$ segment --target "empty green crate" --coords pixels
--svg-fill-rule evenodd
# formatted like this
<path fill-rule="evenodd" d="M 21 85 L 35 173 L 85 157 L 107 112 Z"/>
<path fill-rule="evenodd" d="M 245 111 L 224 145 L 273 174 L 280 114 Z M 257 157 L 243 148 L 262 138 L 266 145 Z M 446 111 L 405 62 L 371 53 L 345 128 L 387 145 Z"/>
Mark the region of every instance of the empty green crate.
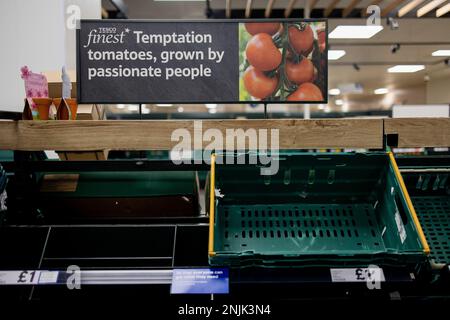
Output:
<path fill-rule="evenodd" d="M 447 168 L 435 169 L 431 168 L 433 172 L 430 172 L 430 168 L 420 168 L 412 170 L 406 170 L 402 173 L 412 201 L 430 248 L 430 258 L 437 264 L 450 264 L 450 173 Z"/>
<path fill-rule="evenodd" d="M 430 257 L 436 262 L 434 263 L 446 264 L 450 263 L 450 196 L 445 197 L 413 197 L 413 202 L 419 217 L 422 226 L 423 226 L 426 237 L 430 246 Z"/>
<path fill-rule="evenodd" d="M 395 266 L 418 265 L 427 261 L 428 246 L 406 190 L 402 185 L 401 178 L 392 156 L 386 153 L 350 154 L 305 154 L 279 155 L 279 171 L 273 176 L 261 176 L 260 166 L 253 164 L 213 164 L 210 183 L 213 190 L 210 195 L 211 203 L 209 257 L 211 265 L 239 267 L 248 266 L 365 266 L 371 264 Z"/>

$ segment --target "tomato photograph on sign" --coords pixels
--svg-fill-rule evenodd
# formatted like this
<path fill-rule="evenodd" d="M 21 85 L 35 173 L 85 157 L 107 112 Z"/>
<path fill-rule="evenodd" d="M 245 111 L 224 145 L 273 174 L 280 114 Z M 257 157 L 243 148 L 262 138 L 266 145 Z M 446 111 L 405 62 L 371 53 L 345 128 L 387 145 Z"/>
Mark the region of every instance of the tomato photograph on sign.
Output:
<path fill-rule="evenodd" d="M 326 27 L 325 22 L 310 22 L 287 21 L 283 22 L 252 22 L 240 23 L 239 27 L 240 67 L 240 101 L 259 100 L 266 102 L 321 102 L 326 101 L 326 63 L 327 59 L 326 44 Z"/>

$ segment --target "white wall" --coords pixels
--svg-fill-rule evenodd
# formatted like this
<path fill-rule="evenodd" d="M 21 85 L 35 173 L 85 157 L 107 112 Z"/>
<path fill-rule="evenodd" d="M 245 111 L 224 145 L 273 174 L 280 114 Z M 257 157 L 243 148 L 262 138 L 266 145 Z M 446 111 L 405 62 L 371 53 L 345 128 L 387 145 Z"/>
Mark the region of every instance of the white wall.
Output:
<path fill-rule="evenodd" d="M 449 68 L 442 70 L 442 71 L 448 74 L 446 76 L 434 77 L 432 73 L 431 78 L 427 83 L 427 104 L 450 104 L 450 68 Z"/>
<path fill-rule="evenodd" d="M 85 13 L 88 18 L 100 18 L 101 6 L 100 0 L 9 0 L 0 2 L 0 11 L 2 15 L 0 22 L 0 37 L 1 41 L 0 62 L 0 86 L 1 90 L 0 105 L 0 110 L 13 111 L 21 111 L 23 107 L 23 99 L 25 95 L 23 81 L 20 77 L 20 68 L 25 65 L 35 72 L 59 71 L 66 61 L 69 68 L 75 68 L 75 30 L 66 30 L 65 21 L 65 3 L 79 3 L 81 10 L 81 18 Z"/>

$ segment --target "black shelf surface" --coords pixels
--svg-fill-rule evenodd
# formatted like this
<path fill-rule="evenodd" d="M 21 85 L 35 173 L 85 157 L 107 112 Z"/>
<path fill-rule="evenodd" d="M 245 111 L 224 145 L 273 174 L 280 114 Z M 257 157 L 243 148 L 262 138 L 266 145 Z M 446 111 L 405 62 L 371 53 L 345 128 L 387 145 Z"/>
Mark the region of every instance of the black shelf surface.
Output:
<path fill-rule="evenodd" d="M 173 224 L 121 225 L 76 225 L 28 226 L 24 225 L 10 226 L 4 226 L 0 228 L 0 242 L 10 244 L 0 249 L 0 270 L 23 270 L 27 269 L 64 270 L 70 265 L 78 265 L 83 269 L 100 269 L 131 268 L 135 269 L 152 268 L 168 268 L 188 266 L 208 266 L 207 256 L 208 228 L 207 224 Z"/>
<path fill-rule="evenodd" d="M 9 300 L 38 301 L 51 301 L 57 299 L 111 299 L 116 298 L 151 299 L 174 302 L 179 301 L 210 301 L 210 297 L 206 295 L 187 296 L 183 295 L 170 295 L 170 286 L 171 272 L 173 268 L 195 267 L 208 267 L 207 247 L 208 243 L 208 225 L 204 223 L 187 224 L 183 223 L 174 224 L 122 225 L 86 225 L 18 226 L 2 226 L 0 234 L 1 243 L 6 244 L 0 252 L 0 270 L 59 270 L 62 275 L 69 265 L 78 265 L 83 272 L 148 272 L 156 274 L 154 282 L 146 280 L 141 283 L 122 284 L 118 285 L 111 283 L 82 284 L 82 290 L 68 290 L 65 285 L 11 286 L 0 286 L 0 297 Z M 365 283 L 331 283 L 330 269 L 324 268 L 309 269 L 287 268 L 274 269 L 244 268 L 230 271 L 230 294 L 216 297 L 217 301 L 228 301 L 236 299 L 275 299 L 279 301 L 294 299 L 306 300 L 317 299 L 359 299 L 364 298 L 389 300 L 391 292 L 400 291 L 404 296 L 412 295 L 421 297 L 426 293 L 419 282 L 411 279 L 411 270 L 393 269 L 384 269 L 386 280 L 382 285 L 382 290 L 368 290 Z"/>

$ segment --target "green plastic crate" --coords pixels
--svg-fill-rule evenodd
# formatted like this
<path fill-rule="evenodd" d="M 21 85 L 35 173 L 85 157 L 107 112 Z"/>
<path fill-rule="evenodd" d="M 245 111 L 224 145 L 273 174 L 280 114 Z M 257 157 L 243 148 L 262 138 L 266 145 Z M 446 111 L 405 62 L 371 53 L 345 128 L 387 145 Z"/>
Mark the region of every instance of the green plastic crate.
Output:
<path fill-rule="evenodd" d="M 450 264 L 450 172 L 448 172 L 448 168 L 433 170 L 435 172 L 428 172 L 429 168 L 422 168 L 415 172 L 406 172 L 402 173 L 412 201 L 430 247 L 430 258 L 437 264 Z"/>
<path fill-rule="evenodd" d="M 241 164 L 215 164 L 212 169 L 210 182 L 213 190 L 210 195 L 211 203 L 209 257 L 211 265 L 236 267 L 251 266 L 359 266 L 371 264 L 395 266 L 418 265 L 427 261 L 428 246 L 392 155 L 385 153 L 350 154 L 280 154 L 279 172 L 272 176 L 261 176 L 259 165 Z"/>
<path fill-rule="evenodd" d="M 450 264 L 450 196 L 438 197 L 433 196 L 431 197 L 413 197 L 413 202 L 424 230 L 427 239 L 430 246 L 430 256 L 436 263 L 443 264 Z"/>

